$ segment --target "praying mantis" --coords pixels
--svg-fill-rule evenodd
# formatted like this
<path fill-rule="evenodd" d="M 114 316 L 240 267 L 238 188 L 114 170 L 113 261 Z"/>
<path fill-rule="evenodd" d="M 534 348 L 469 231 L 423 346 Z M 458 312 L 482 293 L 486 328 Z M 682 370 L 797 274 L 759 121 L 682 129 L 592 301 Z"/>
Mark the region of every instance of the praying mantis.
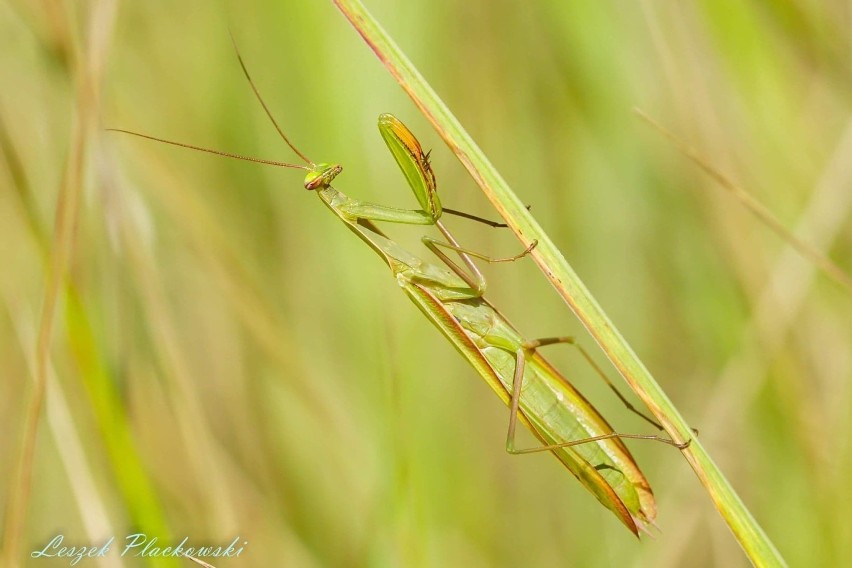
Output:
<path fill-rule="evenodd" d="M 316 193 L 323 204 L 386 263 L 400 288 L 510 408 L 505 450 L 514 455 L 549 451 L 607 508 L 636 536 L 656 517 L 655 500 L 649 484 L 622 440 L 626 438 L 656 440 L 682 449 L 689 445 L 656 435 L 617 433 L 587 399 L 538 352 L 540 347 L 555 344 L 574 344 L 628 408 L 659 428 L 654 421 L 632 407 L 579 345 L 571 337 L 554 337 L 527 341 L 484 296 L 486 281 L 473 258 L 489 262 L 512 262 L 525 256 L 537 245 L 534 240 L 517 256 L 495 259 L 463 248 L 441 220 L 444 212 L 499 226 L 499 224 L 443 207 L 437 193 L 436 179 L 428 156 L 410 130 L 392 114 L 382 114 L 378 122 L 380 133 L 418 201 L 420 209 L 407 210 L 356 200 L 333 188 L 331 183 L 343 169 L 338 163 L 314 163 L 290 142 L 266 105 L 237 50 L 237 58 L 254 93 L 278 133 L 305 165 L 292 164 L 243 156 L 118 129 L 113 130 L 172 145 L 275 166 L 305 170 L 304 188 Z M 375 225 L 382 222 L 435 226 L 446 241 L 424 236 L 421 241 L 444 265 L 433 264 L 400 247 Z M 530 448 L 515 448 L 515 437 L 518 423 L 524 424 L 543 445 Z M 451 259 L 444 250 L 456 252 L 462 264 Z"/>

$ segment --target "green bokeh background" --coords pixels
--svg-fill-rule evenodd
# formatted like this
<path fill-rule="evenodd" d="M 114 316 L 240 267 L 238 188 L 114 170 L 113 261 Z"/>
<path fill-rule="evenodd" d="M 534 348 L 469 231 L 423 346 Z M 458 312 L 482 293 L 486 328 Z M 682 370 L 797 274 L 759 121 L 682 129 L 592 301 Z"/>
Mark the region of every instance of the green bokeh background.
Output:
<path fill-rule="evenodd" d="M 493 217 L 476 186 L 331 2 L 2 1 L 0 11 L 0 476 L 4 518 L 23 431 L 58 195 L 63 184 L 80 195 L 79 219 L 50 354 L 51 380 L 36 452 L 34 483 L 23 547 L 26 554 L 59 533 L 80 544 L 141 530 L 164 541 L 228 542 L 238 535 L 249 543 L 239 560 L 213 561 L 216 566 L 740 566 L 748 563 L 686 463 L 675 450 L 656 444 L 631 443 L 658 496 L 660 535 L 637 541 L 550 456 L 510 457 L 502 450 L 508 411 L 397 289 L 383 264 L 301 187 L 301 173 L 224 160 L 103 131 L 117 127 L 270 159 L 295 160 L 267 122 L 240 73 L 227 32 L 231 29 L 266 100 L 293 141 L 313 160 L 343 163 L 338 189 L 364 200 L 409 207 L 413 202 L 375 127 L 377 114 L 391 111 L 407 123 L 432 154 L 444 205 Z M 567 1 L 371 1 L 367 3 L 523 199 L 690 422 L 790 564 L 833 566 L 852 556 L 851 485 L 852 332 L 849 294 L 797 256 L 631 111 L 636 105 L 666 125 L 849 271 L 852 261 L 851 4 L 839 0 Z M 589 348 L 593 344 L 531 262 L 488 267 L 489 296 L 529 337 L 574 334 Z M 622 431 L 645 432 L 647 426 L 626 412 L 571 349 L 555 347 L 548 355 Z M 510 233 L 449 219 L 469 247 L 500 257 L 519 251 Z M 386 227 L 393 237 L 420 253 L 423 228 Z M 188 565 L 115 557 L 111 566 Z M 26 560 L 24 566 L 67 566 L 66 560 Z"/>

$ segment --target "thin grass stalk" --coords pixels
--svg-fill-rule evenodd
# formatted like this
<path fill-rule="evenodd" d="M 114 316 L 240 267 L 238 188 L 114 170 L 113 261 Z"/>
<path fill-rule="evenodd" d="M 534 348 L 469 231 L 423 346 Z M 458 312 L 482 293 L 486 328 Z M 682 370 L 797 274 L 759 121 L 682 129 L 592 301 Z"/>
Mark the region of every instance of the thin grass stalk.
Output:
<path fill-rule="evenodd" d="M 387 33 L 358 0 L 333 0 L 336 5 L 355 28 L 465 167 L 486 196 L 525 246 L 537 239 L 539 244 L 532 252 L 533 259 L 548 279 L 596 341 L 636 394 L 647 406 L 674 441 L 694 440 L 683 453 L 751 562 L 757 566 L 785 566 L 784 560 L 697 438 L 693 437 L 689 426 L 550 239 L 514 192 L 434 91 Z"/>
<path fill-rule="evenodd" d="M 815 265 L 827 276 L 844 288 L 846 292 L 852 292 L 852 277 L 846 273 L 817 247 L 802 239 L 784 225 L 776 215 L 764 204 L 703 157 L 695 148 L 684 141 L 640 109 L 634 108 L 635 114 L 672 143 L 675 148 L 688 158 L 736 199 L 744 207 L 804 258 Z"/>

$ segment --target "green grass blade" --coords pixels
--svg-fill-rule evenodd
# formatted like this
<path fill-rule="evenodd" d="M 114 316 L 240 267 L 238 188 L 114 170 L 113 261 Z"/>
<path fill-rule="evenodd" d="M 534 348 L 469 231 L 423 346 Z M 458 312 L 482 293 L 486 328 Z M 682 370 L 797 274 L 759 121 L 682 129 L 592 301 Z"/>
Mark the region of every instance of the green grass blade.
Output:
<path fill-rule="evenodd" d="M 400 49 L 358 0 L 333 0 L 407 93 L 462 163 L 490 201 L 523 243 L 528 244 L 536 238 L 539 243 L 532 255 L 539 267 L 597 342 L 631 387 L 653 413 L 673 439 L 680 441 L 691 438 L 689 426 L 609 319 L 559 251 L 487 158 Z M 683 452 L 718 509 L 751 561 L 758 566 L 782 566 L 786 563 L 699 441 L 695 438 L 690 447 Z"/>

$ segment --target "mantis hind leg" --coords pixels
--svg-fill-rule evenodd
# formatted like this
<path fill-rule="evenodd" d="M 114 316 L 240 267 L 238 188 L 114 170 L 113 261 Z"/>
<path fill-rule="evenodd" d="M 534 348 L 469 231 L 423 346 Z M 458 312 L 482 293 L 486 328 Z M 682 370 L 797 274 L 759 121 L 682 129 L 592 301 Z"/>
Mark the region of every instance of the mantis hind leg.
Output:
<path fill-rule="evenodd" d="M 669 438 L 655 435 L 635 434 L 628 434 L 615 432 L 554 444 L 547 444 L 536 447 L 519 449 L 515 447 L 515 439 L 518 420 L 520 412 L 520 399 L 522 390 L 526 360 L 526 353 L 533 351 L 536 347 L 556 343 L 568 343 L 568 341 L 558 341 L 570 338 L 549 338 L 541 340 L 528 341 L 519 349 L 515 352 L 516 364 L 513 380 L 510 404 L 510 415 L 506 441 L 506 452 L 515 455 L 543 452 L 616 438 L 627 439 L 639 439 L 657 441 L 683 450 L 690 445 L 691 440 L 679 443 Z"/>
<path fill-rule="evenodd" d="M 531 340 L 525 342 L 524 347 L 528 350 L 533 351 L 540 347 L 549 345 L 560 344 L 567 344 L 576 348 L 589 365 L 629 411 L 635 414 L 658 429 L 662 431 L 663 427 L 649 415 L 634 407 L 630 402 L 607 376 L 601 368 L 590 355 L 573 337 L 567 336 L 561 337 L 554 337 Z"/>
<path fill-rule="evenodd" d="M 662 432 L 664 428 L 655 420 L 647 414 L 634 407 L 609 378 L 600 366 L 596 363 L 587 350 L 582 347 L 573 337 L 567 336 L 560 337 L 554 337 L 529 340 L 523 344 L 526 349 L 533 351 L 540 347 L 555 344 L 568 344 L 575 347 L 588 364 L 605 383 L 628 410 L 649 423 Z M 698 430 L 692 427 L 691 431 L 698 436 Z"/>

